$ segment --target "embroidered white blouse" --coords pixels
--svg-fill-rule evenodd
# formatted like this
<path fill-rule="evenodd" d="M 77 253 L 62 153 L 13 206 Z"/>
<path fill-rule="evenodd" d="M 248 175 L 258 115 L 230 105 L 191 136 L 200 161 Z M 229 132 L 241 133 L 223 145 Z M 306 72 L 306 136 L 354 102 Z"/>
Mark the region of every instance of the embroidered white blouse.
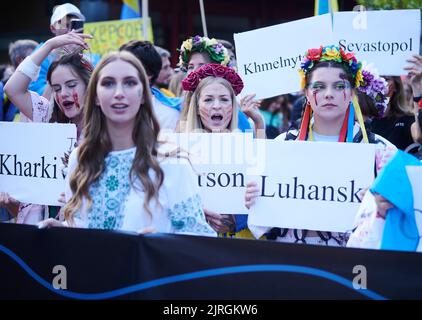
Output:
<path fill-rule="evenodd" d="M 206 223 L 195 175 L 187 159 L 177 159 L 177 164 L 173 157 L 159 162 L 164 174 L 163 184 L 159 190 L 158 202 L 151 200 L 149 205 L 152 215 L 144 209 L 143 204 L 145 195 L 139 180 L 135 179 L 133 186 L 129 182 L 129 172 L 135 155 L 136 147 L 126 150 L 110 152 L 105 159 L 105 168 L 97 181 L 90 186 L 89 191 L 92 201 L 91 207 L 87 208 L 86 199 L 83 200 L 83 205 L 76 213 L 74 217 L 76 227 L 133 231 L 138 232 L 146 228 L 153 227 L 157 232 L 216 236 L 216 232 Z M 77 157 L 78 147 L 71 154 L 69 162 L 69 173 L 66 178 L 66 186 L 65 197 L 68 202 L 72 195 L 69 184 L 69 180 L 77 165 Z"/>

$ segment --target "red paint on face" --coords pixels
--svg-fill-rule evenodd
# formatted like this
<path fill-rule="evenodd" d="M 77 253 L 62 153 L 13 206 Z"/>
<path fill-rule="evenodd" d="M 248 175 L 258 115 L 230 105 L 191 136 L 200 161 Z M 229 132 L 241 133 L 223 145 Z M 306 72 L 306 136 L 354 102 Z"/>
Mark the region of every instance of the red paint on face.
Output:
<path fill-rule="evenodd" d="M 343 93 L 344 101 L 346 101 L 346 84 L 343 78 Z"/>
<path fill-rule="evenodd" d="M 318 106 L 317 97 L 317 95 L 318 91 L 316 90 L 314 90 L 313 93 L 315 105 Z"/>
<path fill-rule="evenodd" d="M 78 95 L 76 91 L 73 91 L 72 96 L 74 100 L 75 105 L 78 110 L 80 109 L 80 107 L 78 99 Z"/>

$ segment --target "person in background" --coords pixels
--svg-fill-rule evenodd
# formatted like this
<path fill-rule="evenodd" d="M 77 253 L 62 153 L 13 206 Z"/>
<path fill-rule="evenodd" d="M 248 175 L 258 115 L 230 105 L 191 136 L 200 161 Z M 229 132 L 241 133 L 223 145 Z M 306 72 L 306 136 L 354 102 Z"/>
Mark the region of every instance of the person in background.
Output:
<path fill-rule="evenodd" d="M 261 100 L 260 108 L 259 110 L 263 117 L 265 122 L 266 135 L 268 139 L 273 139 L 283 132 L 281 130 L 283 123 L 283 115 L 281 112 L 281 106 L 283 102 L 284 97 L 280 95 L 273 97 Z"/>
<path fill-rule="evenodd" d="M 151 42 L 148 41 L 132 40 L 120 46 L 120 51 L 129 51 L 139 59 L 143 65 L 149 78 L 150 88 L 153 98 L 153 108 L 161 129 L 166 129 L 174 131 L 179 120 L 182 101 L 180 98 L 171 98 L 162 93 L 156 86 L 156 82 L 162 68 L 162 59 Z"/>
<path fill-rule="evenodd" d="M 216 40 L 223 45 L 226 49 L 229 55 L 229 61 L 227 65 L 227 66 L 235 69 L 236 71 L 237 69 L 237 62 L 235 53 L 235 49 L 234 45 L 230 42 L 226 40 L 220 39 Z"/>
<path fill-rule="evenodd" d="M 14 70 L 16 70 L 21 62 L 28 56 L 33 52 L 38 45 L 38 43 L 32 40 L 26 39 L 22 40 L 18 40 L 14 42 L 9 44 L 9 58 L 12 64 Z M 0 121 L 19 121 L 20 119 L 19 109 L 10 101 L 6 94 L 2 94 L 3 100 L 3 107 L 0 114 Z"/>
<path fill-rule="evenodd" d="M 158 46 L 155 46 L 156 51 L 157 51 L 161 58 L 162 62 L 162 66 L 159 74 L 156 80 L 156 81 L 155 85 L 159 88 L 162 93 L 169 97 L 176 97 L 172 92 L 168 90 L 171 78 L 175 73 L 174 69 L 171 66 L 170 58 L 171 56 L 169 51 L 165 49 Z"/>
<path fill-rule="evenodd" d="M 407 147 L 415 142 L 417 138 L 413 132 L 415 130 L 411 128 L 415 126 L 415 111 L 412 105 L 407 105 L 406 102 L 403 85 L 400 77 L 396 76 L 389 76 L 384 78 L 386 79 L 388 84 L 388 91 L 387 95 L 389 99 L 388 105 L 383 118 L 373 119 L 371 126 L 373 132 L 385 138 L 395 145 L 399 150 L 405 150 Z"/>
<path fill-rule="evenodd" d="M 186 74 L 179 69 L 181 68 L 176 68 L 175 71 L 170 80 L 169 87 L 169 91 L 177 97 L 182 97 L 184 93 L 183 94 L 182 80 L 185 78 Z"/>

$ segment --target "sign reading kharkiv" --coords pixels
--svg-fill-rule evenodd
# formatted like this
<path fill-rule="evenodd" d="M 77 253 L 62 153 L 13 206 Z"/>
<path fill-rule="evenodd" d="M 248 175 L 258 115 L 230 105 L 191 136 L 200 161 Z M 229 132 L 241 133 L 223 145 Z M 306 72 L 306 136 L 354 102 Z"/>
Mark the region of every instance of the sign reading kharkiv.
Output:
<path fill-rule="evenodd" d="M 293 141 L 257 140 L 256 144 L 265 143 L 265 171 L 254 178 L 260 189 L 260 195 L 257 199 L 255 205 L 250 209 L 248 223 L 259 226 L 291 228 L 326 231 L 344 232 L 353 228 L 354 221 L 360 202 L 358 195 L 360 191 L 372 184 L 374 177 L 374 170 L 375 148 L 373 144 L 334 143 L 326 142 L 297 142 Z"/>
<path fill-rule="evenodd" d="M 0 122 L 0 136 L 4 138 L 0 140 L 0 191 L 9 193 L 14 198 L 22 202 L 47 205 L 60 205 L 58 201 L 61 192 L 65 191 L 65 180 L 68 158 L 76 143 L 76 126 L 72 124 L 28 123 Z"/>
<path fill-rule="evenodd" d="M 136 19 L 129 19 L 119 20 L 88 23 L 84 24 L 84 33 L 91 34 L 93 39 L 86 40 L 90 46 L 91 52 L 101 55 L 101 56 L 109 52 L 118 50 L 121 45 L 131 40 L 148 40 L 152 42 L 153 38 L 151 21 L 148 17 L 147 28 L 148 39 L 143 39 L 142 22 L 141 17 Z"/>

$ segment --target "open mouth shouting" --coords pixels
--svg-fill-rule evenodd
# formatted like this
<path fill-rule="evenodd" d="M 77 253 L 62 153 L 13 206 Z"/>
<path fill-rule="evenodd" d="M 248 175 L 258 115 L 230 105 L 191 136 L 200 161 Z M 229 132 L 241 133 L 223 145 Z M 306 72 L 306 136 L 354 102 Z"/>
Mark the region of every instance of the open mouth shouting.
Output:
<path fill-rule="evenodd" d="M 211 118 L 212 123 L 215 125 L 219 124 L 223 121 L 224 117 L 222 113 L 216 113 L 212 114 L 210 118 Z"/>

